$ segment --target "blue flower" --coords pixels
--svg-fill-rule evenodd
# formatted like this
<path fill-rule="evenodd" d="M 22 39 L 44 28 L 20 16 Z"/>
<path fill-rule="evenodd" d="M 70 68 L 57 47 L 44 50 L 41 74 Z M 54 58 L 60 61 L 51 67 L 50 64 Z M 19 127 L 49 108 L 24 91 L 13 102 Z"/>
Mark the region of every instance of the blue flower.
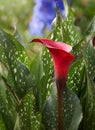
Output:
<path fill-rule="evenodd" d="M 43 33 L 43 31 L 45 27 L 49 30 L 51 30 L 51 24 L 53 19 L 55 18 L 56 14 L 55 10 L 55 6 L 56 4 L 59 9 L 60 9 L 61 13 L 63 11 L 64 13 L 64 6 L 62 0 L 35 0 L 35 4 L 33 12 L 32 19 L 29 24 L 29 29 L 30 35 L 36 35 L 41 36 Z M 63 13 L 62 13 L 63 15 L 65 14 Z"/>

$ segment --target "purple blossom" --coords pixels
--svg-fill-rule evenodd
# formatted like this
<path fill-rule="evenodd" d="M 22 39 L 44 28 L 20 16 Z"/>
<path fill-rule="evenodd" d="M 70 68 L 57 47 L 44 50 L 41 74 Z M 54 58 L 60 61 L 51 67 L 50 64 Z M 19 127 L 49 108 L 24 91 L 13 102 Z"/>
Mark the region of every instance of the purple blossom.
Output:
<path fill-rule="evenodd" d="M 64 16 L 65 12 L 64 14 L 64 6 L 62 0 L 35 0 L 35 4 L 33 12 L 32 19 L 29 24 L 29 29 L 30 35 L 36 35 L 41 36 L 43 33 L 43 31 L 45 27 L 49 30 L 51 30 L 51 25 L 52 21 L 55 17 L 56 15 L 55 8 L 56 4 L 57 6 Z"/>

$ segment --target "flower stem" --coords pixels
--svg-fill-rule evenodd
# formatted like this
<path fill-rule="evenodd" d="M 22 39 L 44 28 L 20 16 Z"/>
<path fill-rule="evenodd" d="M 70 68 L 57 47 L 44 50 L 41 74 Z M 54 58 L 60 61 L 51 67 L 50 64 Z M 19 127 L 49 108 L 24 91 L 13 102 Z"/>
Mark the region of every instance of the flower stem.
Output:
<path fill-rule="evenodd" d="M 61 94 L 59 90 L 58 92 L 58 130 L 63 130 L 63 123 L 62 122 L 63 118 L 61 117 L 63 117 L 62 110 L 62 91 Z"/>
<path fill-rule="evenodd" d="M 63 93 L 63 89 L 65 85 L 65 83 L 62 77 L 62 79 L 60 78 L 58 78 L 56 81 L 57 88 L 58 102 L 58 130 L 63 130 L 63 116 L 62 105 Z"/>

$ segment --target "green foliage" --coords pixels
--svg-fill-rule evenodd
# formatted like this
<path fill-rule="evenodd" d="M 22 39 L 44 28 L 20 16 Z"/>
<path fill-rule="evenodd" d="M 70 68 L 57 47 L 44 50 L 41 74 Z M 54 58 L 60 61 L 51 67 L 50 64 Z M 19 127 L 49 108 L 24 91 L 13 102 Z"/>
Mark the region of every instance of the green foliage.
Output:
<path fill-rule="evenodd" d="M 58 121 L 57 123 L 58 116 L 57 105 L 58 101 L 57 98 L 56 86 L 54 80 L 54 72 L 52 60 L 50 54 L 46 48 L 41 46 L 39 52 L 35 53 L 35 58 L 34 56 L 32 61 L 29 57 L 30 55 L 26 52 L 27 48 L 17 31 L 15 33 L 11 34 L 4 30 L 0 28 L 0 130 L 49 130 L 58 129 Z M 70 8 L 67 18 L 64 20 L 57 10 L 57 16 L 53 24 L 52 30 L 48 36 L 48 38 L 57 41 L 65 42 L 68 44 L 73 46 L 73 49 L 71 53 L 75 56 L 75 58 L 70 67 L 68 71 L 66 86 L 63 93 L 62 107 L 63 115 L 63 130 L 95 130 L 95 45 L 93 44 L 93 40 L 95 37 L 95 16 L 92 20 L 88 27 L 87 31 L 85 31 L 85 36 L 83 36 L 80 29 L 76 27 L 74 23 L 75 21 L 73 13 Z"/>
<path fill-rule="evenodd" d="M 15 125 L 17 116 L 18 116 L 18 112 L 17 109 L 20 104 L 21 103 L 23 98 L 26 94 L 32 87 L 32 80 L 31 75 L 29 69 L 30 64 L 30 60 L 28 57 L 26 52 L 25 51 L 24 46 L 17 40 L 16 40 L 14 36 L 5 32 L 4 30 L 0 29 L 0 69 L 0 90 L 1 88 L 0 95 L 0 118 L 2 119 L 0 127 L 3 126 L 7 129 L 9 130 L 13 130 Z M 4 72 L 3 70 L 4 68 Z"/>
<path fill-rule="evenodd" d="M 37 130 L 40 128 L 40 117 L 41 119 L 40 113 L 37 112 L 35 106 L 35 97 L 34 97 L 32 92 L 31 91 L 27 93 L 23 99 L 18 109 L 20 123 L 19 126 L 20 124 L 20 129 L 23 130 L 31 130 L 36 129 L 34 130 L 38 129 Z"/>
<path fill-rule="evenodd" d="M 83 59 L 81 59 L 76 61 L 71 65 L 71 67 L 69 69 L 68 77 L 67 84 L 72 90 L 78 94 L 80 94 L 82 85 L 83 85 L 83 82 L 84 78 L 83 80 L 84 74 L 84 64 Z"/>
<path fill-rule="evenodd" d="M 92 85 L 94 85 L 95 81 L 94 82 L 95 78 L 95 51 L 92 41 L 92 39 L 88 41 L 84 51 L 85 67 L 86 67 L 87 74 L 89 78 Z"/>
<path fill-rule="evenodd" d="M 9 35 L 2 30 L 0 30 L 0 36 L 1 34 L 0 41 L 0 48 L 1 52 L 0 56 L 1 62 L 5 64 L 8 70 L 7 80 L 8 84 L 13 88 L 11 88 L 13 92 L 15 90 L 16 95 L 20 98 L 23 97 L 27 89 L 31 87 L 31 79 L 30 74 L 28 68 L 24 65 L 25 61 L 27 64 L 29 60 L 24 49 L 14 37 Z"/>
<path fill-rule="evenodd" d="M 5 129 L 10 130 L 14 128 L 14 126 L 16 118 L 15 104 L 14 103 L 12 98 L 12 94 L 6 89 L 4 81 L 3 82 L 0 75 L 0 119 L 3 119 L 1 120 L 0 121 L 0 129 L 2 129 L 7 130 Z"/>
<path fill-rule="evenodd" d="M 72 91 L 67 88 L 66 87 L 63 93 L 63 99 L 62 97 L 63 104 L 62 108 L 63 110 L 63 129 L 68 130 L 77 130 L 79 125 L 82 118 L 82 112 L 80 102 L 78 98 Z M 58 116 L 57 107 L 57 97 L 56 90 L 54 90 L 55 89 L 57 88 L 54 88 L 52 92 L 52 93 L 48 99 L 46 101 L 45 105 L 43 109 L 43 115 L 42 122 L 45 124 L 46 130 L 54 130 L 52 129 L 58 130 L 58 124 L 57 120 Z"/>
<path fill-rule="evenodd" d="M 87 87 L 86 85 L 87 89 L 86 92 L 85 107 L 86 109 L 84 111 L 84 116 L 83 120 L 82 129 L 89 130 L 90 129 L 94 129 L 95 127 L 95 123 L 94 125 L 95 120 L 94 115 L 95 117 L 95 89 L 91 84 L 88 78 L 87 80 Z"/>

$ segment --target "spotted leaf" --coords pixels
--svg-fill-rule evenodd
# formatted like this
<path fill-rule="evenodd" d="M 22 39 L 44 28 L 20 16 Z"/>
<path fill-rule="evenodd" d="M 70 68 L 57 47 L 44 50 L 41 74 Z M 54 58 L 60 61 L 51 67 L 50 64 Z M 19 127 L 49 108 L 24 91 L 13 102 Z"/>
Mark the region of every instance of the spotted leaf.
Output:
<path fill-rule="evenodd" d="M 49 54 L 47 49 L 43 47 L 41 47 L 39 52 L 37 54 L 32 62 L 30 71 L 32 75 L 32 78 L 34 89 L 33 89 L 35 97 L 36 97 L 36 104 L 38 109 L 42 111 L 42 108 L 48 94 L 49 94 L 51 85 L 52 85 L 53 75 L 53 68 L 51 72 L 51 63 L 52 63 L 50 54 Z"/>
<path fill-rule="evenodd" d="M 90 81 L 94 86 L 95 84 L 95 49 L 92 42 L 92 38 L 91 40 L 89 40 L 85 48 L 84 53 L 85 66 L 86 66 L 88 76 L 89 76 Z"/>
<path fill-rule="evenodd" d="M 12 92 L 11 94 L 8 90 L 8 85 L 6 89 L 6 84 L 0 75 L 0 130 L 7 130 L 5 129 L 9 130 L 13 130 L 14 128 L 15 123 L 16 119 L 17 113 L 15 109 L 16 104 L 15 104 L 13 99 Z"/>
<path fill-rule="evenodd" d="M 83 56 L 83 53 L 85 45 L 85 40 L 81 40 L 80 42 L 75 45 L 74 46 L 72 51 L 71 51 L 73 54 L 75 58 L 75 59 L 80 58 L 84 57 Z"/>
<path fill-rule="evenodd" d="M 81 126 L 79 130 L 94 130 L 95 128 L 95 89 L 91 83 L 89 79 L 89 77 L 87 77 L 86 94 L 85 92 L 84 98 L 82 98 L 83 114 L 84 112 L 83 120 L 81 124 Z"/>
<path fill-rule="evenodd" d="M 53 24 L 54 24 L 53 29 L 53 31 L 49 34 L 48 38 L 49 38 L 55 41 L 59 41 L 64 42 L 68 44 L 73 46 L 80 42 L 80 41 L 82 38 L 80 31 L 74 24 L 74 16 L 71 10 L 69 8 L 69 12 L 68 15 L 65 19 L 61 19 L 63 18 L 59 15 L 61 14 L 57 14 L 57 16 Z"/>
<path fill-rule="evenodd" d="M 27 89 L 31 87 L 31 79 L 29 69 L 28 71 L 30 61 L 29 60 L 29 59 L 26 54 L 24 47 L 22 46 L 21 45 L 12 35 L 10 35 L 1 29 L 0 30 L 0 59 L 5 66 L 7 67 L 8 71 L 8 73 L 7 80 L 8 84 L 12 87 L 10 88 L 14 90 L 19 98 L 23 97 Z"/>
<path fill-rule="evenodd" d="M 79 94 L 81 92 L 83 81 L 84 77 L 83 79 L 84 75 L 84 64 L 83 59 L 81 59 L 76 61 L 71 65 L 71 67 L 69 69 L 68 77 L 67 82 L 67 86 L 71 88 L 75 93 Z"/>
<path fill-rule="evenodd" d="M 62 107 L 63 111 L 63 129 L 66 130 L 77 130 L 79 126 L 80 122 L 82 118 L 82 110 L 79 99 L 78 98 L 72 91 L 67 88 L 66 87 L 63 93 L 63 109 Z M 43 109 L 42 117 L 42 121 L 45 126 L 46 130 L 58 130 L 58 124 L 57 117 L 58 119 L 57 104 L 57 97 L 56 90 L 53 90 L 52 94 L 47 100 Z"/>
<path fill-rule="evenodd" d="M 20 127 L 21 130 L 39 130 L 40 126 L 40 122 L 41 118 L 40 113 L 36 111 L 35 106 L 35 98 L 32 92 L 31 90 L 30 93 L 29 91 L 23 99 L 20 105 L 19 106 L 18 111 L 19 115 Z"/>
<path fill-rule="evenodd" d="M 86 34 L 88 38 L 92 37 L 95 32 L 95 15 L 92 20 L 87 29 Z"/>

